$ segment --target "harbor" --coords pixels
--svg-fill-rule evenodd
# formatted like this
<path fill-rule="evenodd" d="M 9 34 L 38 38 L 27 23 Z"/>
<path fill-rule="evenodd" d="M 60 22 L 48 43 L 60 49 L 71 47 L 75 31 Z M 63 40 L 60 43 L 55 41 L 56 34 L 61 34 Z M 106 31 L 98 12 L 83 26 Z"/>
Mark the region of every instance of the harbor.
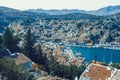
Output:
<path fill-rule="evenodd" d="M 100 48 L 102 47 L 98 48 L 94 48 L 90 47 L 92 48 L 84 47 L 80 47 L 76 46 L 78 47 L 72 46 L 71 49 L 76 52 L 80 52 L 83 58 L 84 57 L 85 58 L 85 62 L 92 62 L 90 61 L 95 60 L 95 57 L 97 61 L 108 63 L 112 62 L 115 63 L 119 63 L 120 61 L 120 50 L 111 49 L 105 48 Z"/>

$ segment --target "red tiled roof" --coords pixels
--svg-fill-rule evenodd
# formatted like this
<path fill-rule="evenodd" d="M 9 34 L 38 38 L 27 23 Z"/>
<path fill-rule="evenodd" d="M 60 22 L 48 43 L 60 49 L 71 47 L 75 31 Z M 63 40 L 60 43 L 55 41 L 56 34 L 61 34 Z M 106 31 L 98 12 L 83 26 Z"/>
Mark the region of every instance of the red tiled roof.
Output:
<path fill-rule="evenodd" d="M 112 70 L 108 70 L 108 68 L 97 64 L 98 65 L 92 65 L 90 66 L 88 71 L 83 74 L 83 77 L 88 78 L 90 78 L 92 80 L 105 80 L 109 78 L 110 76 L 111 78 L 111 74 Z"/>

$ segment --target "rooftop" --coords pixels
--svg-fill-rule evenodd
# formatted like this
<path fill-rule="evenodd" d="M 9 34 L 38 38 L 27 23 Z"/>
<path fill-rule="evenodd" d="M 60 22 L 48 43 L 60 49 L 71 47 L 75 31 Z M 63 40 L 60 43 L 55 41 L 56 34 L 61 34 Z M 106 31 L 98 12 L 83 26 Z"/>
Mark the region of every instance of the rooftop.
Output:
<path fill-rule="evenodd" d="M 110 78 L 113 72 L 114 71 L 110 68 L 105 66 L 103 66 L 99 64 L 90 64 L 86 69 L 82 75 L 80 79 L 81 80 L 85 79 L 96 80 L 105 80 Z"/>
<path fill-rule="evenodd" d="M 14 58 L 16 63 L 16 65 L 23 64 L 24 63 L 32 61 L 28 58 L 28 57 L 21 53 L 18 53 L 18 56 Z"/>

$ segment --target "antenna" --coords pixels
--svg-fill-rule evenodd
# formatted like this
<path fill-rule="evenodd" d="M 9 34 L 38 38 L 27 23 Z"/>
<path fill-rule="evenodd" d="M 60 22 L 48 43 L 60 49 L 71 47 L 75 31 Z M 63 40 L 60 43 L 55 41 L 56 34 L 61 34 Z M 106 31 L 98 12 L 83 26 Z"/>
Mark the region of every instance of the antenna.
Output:
<path fill-rule="evenodd" d="M 103 64 L 105 61 L 105 56 L 103 52 Z"/>
<path fill-rule="evenodd" d="M 96 53 L 94 56 L 95 64 L 97 60 L 97 58 Z"/>
<path fill-rule="evenodd" d="M 112 64 L 112 52 L 110 51 L 111 56 L 110 60 L 110 64 Z"/>

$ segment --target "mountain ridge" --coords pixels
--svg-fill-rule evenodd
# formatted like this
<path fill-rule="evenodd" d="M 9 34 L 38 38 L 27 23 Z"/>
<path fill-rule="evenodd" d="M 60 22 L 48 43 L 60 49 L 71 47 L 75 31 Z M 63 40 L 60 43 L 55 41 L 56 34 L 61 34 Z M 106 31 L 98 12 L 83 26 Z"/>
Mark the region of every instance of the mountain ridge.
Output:
<path fill-rule="evenodd" d="M 44 14 L 43 13 L 45 14 L 54 15 L 61 15 L 75 13 L 80 13 L 93 15 L 100 16 L 106 16 L 114 14 L 120 12 L 120 5 L 115 5 L 117 6 L 109 6 L 101 8 L 97 10 L 93 10 L 89 11 L 76 9 L 61 9 L 63 10 L 53 9 L 48 10 L 42 9 L 31 9 L 25 10 L 23 11 L 11 8 L 2 6 L 0 6 L 0 12 L 27 12 L 38 13 L 36 14 L 40 13 Z"/>
<path fill-rule="evenodd" d="M 117 13 L 118 12 L 120 12 L 120 5 L 115 5 L 117 6 L 109 6 L 101 8 L 97 10 L 93 10 L 89 11 L 76 9 L 64 9 L 60 10 L 54 9 L 49 10 L 39 9 L 33 9 L 25 10 L 29 12 L 40 13 L 46 13 L 52 15 L 59 15 L 73 13 L 82 13 L 95 15 L 100 16 L 105 16 Z"/>

